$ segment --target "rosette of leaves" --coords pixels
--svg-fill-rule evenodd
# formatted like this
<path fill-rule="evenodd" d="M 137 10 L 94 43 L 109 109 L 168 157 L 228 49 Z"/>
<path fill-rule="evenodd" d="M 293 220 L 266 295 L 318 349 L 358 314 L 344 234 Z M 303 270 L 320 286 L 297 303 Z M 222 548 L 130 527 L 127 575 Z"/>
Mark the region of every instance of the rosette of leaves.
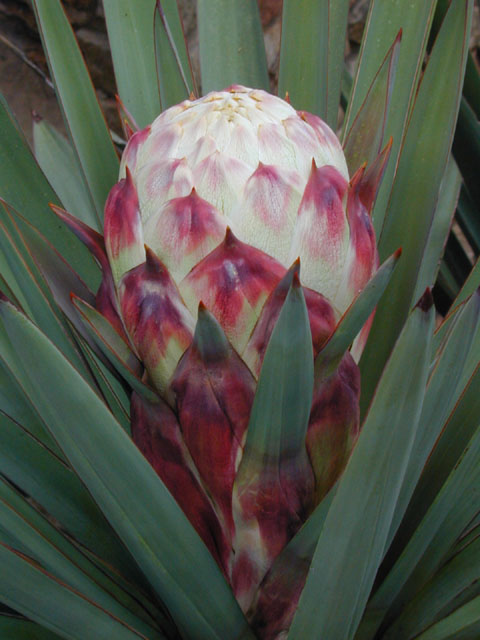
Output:
<path fill-rule="evenodd" d="M 336 316 L 312 353 L 313 324 L 298 265 L 277 278 L 278 294 L 255 383 L 242 445 L 253 463 L 242 477 L 255 488 L 266 467 L 286 497 L 298 459 L 286 456 L 292 446 L 303 455 L 313 389 L 333 389 L 358 335 L 376 312 L 360 362 L 361 388 L 353 450 L 332 438 L 323 438 L 322 459 L 337 465 L 325 495 L 320 491 L 269 558 L 246 603 L 236 588 L 246 575 L 240 562 L 234 581 L 221 557 L 215 527 L 227 519 L 208 485 L 200 506 L 183 493 L 184 483 L 170 480 L 164 463 L 177 464 L 179 451 L 193 458 L 193 451 L 167 434 L 191 369 L 218 373 L 212 361 L 236 362 L 239 349 L 203 305 L 173 385 L 160 391 L 128 328 L 109 313 L 103 233 L 103 207 L 119 176 L 119 153 L 105 124 L 75 39 L 58 0 L 34 0 L 33 5 L 69 138 L 63 138 L 44 121 L 35 122 L 35 156 L 30 151 L 5 102 L 0 103 L 0 411 L 0 636 L 7 638 L 277 638 L 436 639 L 477 637 L 480 633 L 480 512 L 479 271 L 464 268 L 454 288 L 445 285 L 456 263 L 451 250 L 441 262 L 460 191 L 475 199 L 472 165 L 475 149 L 478 78 L 467 50 L 474 1 L 376 0 L 371 1 L 355 77 L 343 72 L 343 53 L 349 1 L 284 1 L 278 96 L 288 95 L 293 110 L 315 114 L 335 130 L 340 101 L 346 109 L 340 136 L 351 182 L 348 191 L 358 195 L 376 233 L 380 267 Z M 234 84 L 269 90 L 258 8 L 254 1 L 198 0 L 201 93 L 193 81 L 176 2 L 103 0 L 126 138 L 149 125 L 163 109 Z M 436 318 L 431 291 L 440 269 L 449 312 Z M 133 433 L 139 424 L 150 424 L 148 446 L 158 445 L 161 470 Z M 203 487 L 209 467 L 197 449 L 194 479 Z M 254 558 L 266 557 L 254 536 L 242 544 Z M 327 402 L 317 413 L 326 433 L 332 433 Z M 461 225 L 473 247 L 474 216 L 464 216 Z M 65 219 L 89 245 L 97 261 L 64 223 Z M 203 505 L 216 509 L 217 520 L 204 518 Z M 362 181 L 359 176 L 377 176 L 380 156 L 383 179 Z M 190 422 L 204 420 L 200 403 Z M 152 440 L 152 423 L 160 435 Z"/>

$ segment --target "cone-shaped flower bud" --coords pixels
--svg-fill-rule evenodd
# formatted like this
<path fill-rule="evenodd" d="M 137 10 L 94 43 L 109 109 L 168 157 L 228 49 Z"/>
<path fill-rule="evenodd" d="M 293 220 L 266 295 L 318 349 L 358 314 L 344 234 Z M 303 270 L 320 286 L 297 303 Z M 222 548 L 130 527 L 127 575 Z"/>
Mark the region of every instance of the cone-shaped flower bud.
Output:
<path fill-rule="evenodd" d="M 370 214 L 389 152 L 388 146 L 369 169 L 361 168 L 350 182 L 342 147 L 331 129 L 317 116 L 296 110 L 287 102 L 260 90 L 234 86 L 169 108 L 148 127 L 131 135 L 122 158 L 119 182 L 113 188 L 105 206 L 105 242 L 68 219 L 75 232 L 90 246 L 104 273 L 96 304 L 142 360 L 145 378 L 164 400 L 151 404 L 134 394 L 132 400 L 132 436 L 176 499 L 223 570 L 245 612 L 258 605 L 259 612 L 249 611 L 260 637 L 269 637 L 271 629 L 285 630 L 264 617 L 262 598 L 254 596 L 272 563 L 342 471 L 358 433 L 359 370 L 348 352 L 327 379 L 314 381 L 314 359 L 335 330 L 337 322 L 379 266 Z M 368 326 L 354 344 L 357 358 L 368 334 Z M 299 597 L 303 577 L 292 586 L 292 602 Z M 282 603 L 288 599 L 283 582 Z"/>

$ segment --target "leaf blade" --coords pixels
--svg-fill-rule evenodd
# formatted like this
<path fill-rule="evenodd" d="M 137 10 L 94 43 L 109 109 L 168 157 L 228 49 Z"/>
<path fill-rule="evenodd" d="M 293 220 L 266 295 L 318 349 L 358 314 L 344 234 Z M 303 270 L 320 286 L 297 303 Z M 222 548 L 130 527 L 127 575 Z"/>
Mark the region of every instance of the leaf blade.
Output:
<path fill-rule="evenodd" d="M 419 269 L 431 226 L 439 189 L 449 155 L 461 93 L 461 83 L 465 66 L 467 49 L 466 42 L 474 3 L 461 0 L 453 0 L 444 21 L 421 82 L 407 130 L 386 220 L 379 241 L 379 253 L 381 259 L 393 252 L 398 246 L 402 246 L 404 258 L 389 284 L 385 298 L 389 303 L 380 303 L 376 313 L 369 339 L 361 361 L 363 403 L 371 396 L 384 365 L 413 303 Z M 442 131 L 446 134 L 438 137 L 438 131 Z M 445 74 L 446 66 L 451 73 Z"/>
<path fill-rule="evenodd" d="M 103 220 L 103 208 L 110 189 L 117 180 L 119 165 L 119 161 L 105 121 L 92 86 L 90 78 L 73 33 L 59 0 L 34 0 L 33 6 L 47 59 L 55 84 L 66 126 L 79 159 L 82 171 L 94 202 L 99 223 Z"/>
<path fill-rule="evenodd" d="M 0 335 L 0 349 L 5 352 L 4 343 L 11 340 L 19 359 L 24 361 L 34 344 L 39 358 L 24 372 L 29 395 L 72 464 L 142 569 L 180 627 L 192 635 L 203 634 L 213 639 L 249 637 L 247 624 L 218 567 L 184 515 L 151 467 L 101 401 L 72 367 L 33 325 L 6 302 L 0 302 L 0 314 L 4 330 Z M 202 588 L 207 575 L 212 590 L 207 592 Z M 104 454 L 105 449 L 117 463 L 113 466 Z M 56 381 L 55 390 L 45 379 L 52 376 Z M 67 410 L 69 415 L 68 426 L 63 415 Z M 85 429 L 86 424 L 95 425 L 95 429 Z M 139 502 L 138 495 L 149 496 Z"/>
<path fill-rule="evenodd" d="M 161 111 L 156 74 L 154 46 L 153 21 L 155 6 L 155 0 L 144 0 L 140 3 L 133 0 L 104 0 L 103 4 L 118 91 L 120 98 L 141 129 L 151 123 Z"/>
<path fill-rule="evenodd" d="M 239 84 L 254 88 L 269 89 L 269 83 L 264 45 L 258 6 L 256 0 L 246 0 L 240 4 L 234 0 L 199 0 L 197 5 L 200 65 L 202 82 L 202 90 L 204 94 L 214 90 L 221 90 L 233 84 Z"/>
<path fill-rule="evenodd" d="M 349 2 L 345 0 L 308 0 L 300 3 L 293 0 L 283 0 L 282 37 L 280 56 L 279 85 L 279 95 L 283 97 L 287 92 L 295 108 L 305 110 L 318 115 L 327 122 L 332 129 L 336 130 L 343 63 L 344 46 Z"/>
<path fill-rule="evenodd" d="M 382 377 L 357 443 L 341 479 L 323 527 L 312 562 L 310 570 L 289 635 L 290 640 L 304 638 L 314 634 L 349 639 L 354 635 L 372 586 L 376 571 L 383 556 L 385 543 L 403 475 L 419 418 L 430 358 L 430 344 L 434 318 L 431 295 L 427 293 L 411 314 Z M 392 414 L 391 406 L 398 401 L 407 408 L 402 415 Z M 403 372 L 405 366 L 409 366 L 410 376 L 404 377 Z M 387 421 L 391 424 L 388 430 L 383 428 Z"/>

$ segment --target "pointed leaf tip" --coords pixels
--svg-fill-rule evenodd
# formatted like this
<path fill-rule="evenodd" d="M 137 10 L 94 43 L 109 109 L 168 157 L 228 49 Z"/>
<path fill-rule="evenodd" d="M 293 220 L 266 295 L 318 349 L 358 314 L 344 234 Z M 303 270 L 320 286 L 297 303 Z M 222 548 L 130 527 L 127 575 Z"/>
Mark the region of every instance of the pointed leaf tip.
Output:
<path fill-rule="evenodd" d="M 204 363 L 213 362 L 226 357 L 230 348 L 229 343 L 220 325 L 213 314 L 212 315 L 201 301 L 198 307 L 198 318 L 193 339 L 193 343 L 201 357 Z"/>
<path fill-rule="evenodd" d="M 300 256 L 298 256 L 294 262 L 292 264 L 289 270 L 291 272 L 300 274 L 300 269 L 301 263 Z"/>
<path fill-rule="evenodd" d="M 237 238 L 236 237 L 229 226 L 227 226 L 225 235 L 224 242 L 226 246 L 232 246 L 237 242 Z"/>
<path fill-rule="evenodd" d="M 126 175 L 125 180 L 128 185 L 129 186 L 133 186 L 133 178 L 130 170 L 128 165 L 126 165 L 125 168 L 125 173 Z"/>
<path fill-rule="evenodd" d="M 90 227 L 61 207 L 58 206 L 53 203 L 49 203 L 49 206 L 55 214 L 75 235 L 88 249 L 99 263 L 103 270 L 108 269 L 108 262 L 105 249 L 104 238 L 100 233 Z"/>
<path fill-rule="evenodd" d="M 433 295 L 430 287 L 427 287 L 424 293 L 419 300 L 415 306 L 420 309 L 426 313 L 431 309 L 434 304 Z"/>
<path fill-rule="evenodd" d="M 146 267 L 147 271 L 151 273 L 162 273 L 167 271 L 166 267 L 153 250 L 145 244 L 144 244 L 146 260 L 145 258 Z"/>

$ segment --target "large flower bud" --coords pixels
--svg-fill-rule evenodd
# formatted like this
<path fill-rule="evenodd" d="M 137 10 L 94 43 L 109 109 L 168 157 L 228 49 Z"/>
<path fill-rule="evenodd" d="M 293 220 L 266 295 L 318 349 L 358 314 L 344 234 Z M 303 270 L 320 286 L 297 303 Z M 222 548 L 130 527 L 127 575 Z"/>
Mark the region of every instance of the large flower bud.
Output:
<path fill-rule="evenodd" d="M 188 100 L 165 111 L 149 127 L 132 135 L 122 156 L 121 182 L 115 187 L 106 206 L 105 241 L 120 297 L 125 289 L 122 283 L 126 273 L 144 262 L 146 244 L 167 269 L 193 318 L 200 301 L 212 312 L 241 356 L 247 346 L 264 304 L 288 268 L 300 256 L 302 284 L 322 294 L 330 302 L 337 320 L 371 276 L 378 261 L 371 222 L 360 202 L 351 197 L 346 163 L 338 138 L 320 118 L 304 112 L 297 112 L 290 104 L 263 91 L 234 86 L 224 91 L 211 93 L 195 101 Z M 158 368 L 159 348 L 151 358 L 145 353 L 145 343 L 136 346 L 145 362 L 156 361 L 151 376 L 160 390 L 166 387 L 175 366 L 170 349 L 167 366 Z M 185 337 L 185 314 L 178 313 L 178 332 Z M 147 294 L 138 292 L 137 308 L 141 309 Z M 149 284 L 148 292 L 149 308 L 155 293 Z M 159 303 L 165 300 L 165 293 L 159 290 Z M 128 329 L 132 324 L 127 317 L 125 323 Z M 139 323 L 138 310 L 133 323 Z"/>
<path fill-rule="evenodd" d="M 75 231 L 95 252 L 105 274 L 96 304 L 145 368 L 145 380 L 163 398 L 156 403 L 135 393 L 132 399 L 132 437 L 179 503 L 228 578 L 243 609 L 247 611 L 277 555 L 342 472 L 359 431 L 359 372 L 351 353 L 346 353 L 337 370 L 314 383 L 312 405 L 305 407 L 304 436 L 273 456 L 250 448 L 250 455 L 244 455 L 252 405 L 270 339 L 290 289 L 305 302 L 312 342 L 311 357 L 316 357 L 335 330 L 339 319 L 376 270 L 378 257 L 369 213 L 384 165 L 384 155 L 366 172 L 363 166 L 350 181 L 340 142 L 324 122 L 263 91 L 234 86 L 193 101 L 188 100 L 165 111 L 149 127 L 132 135 L 122 157 L 120 181 L 113 187 L 105 207 L 105 252 L 94 232 L 64 216 Z M 369 330 L 367 325 L 357 343 L 357 356 Z"/>

